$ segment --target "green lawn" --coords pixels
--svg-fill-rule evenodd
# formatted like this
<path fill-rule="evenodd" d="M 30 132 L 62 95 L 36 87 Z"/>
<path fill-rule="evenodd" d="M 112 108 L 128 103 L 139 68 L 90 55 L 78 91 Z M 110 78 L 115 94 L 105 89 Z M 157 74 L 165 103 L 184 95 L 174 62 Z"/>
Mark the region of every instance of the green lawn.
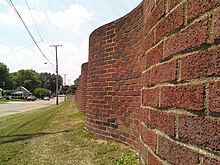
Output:
<path fill-rule="evenodd" d="M 70 98 L 67 102 L 63 102 L 58 106 L 54 105 L 36 110 L 0 118 L 0 164 L 2 165 L 6 164 L 10 165 L 17 164 L 52 164 L 50 165 L 58 164 L 63 165 L 67 164 L 80 165 L 109 165 L 113 164 L 120 165 L 138 165 L 138 157 L 137 153 L 129 148 L 114 142 L 110 141 L 95 140 L 92 135 L 85 130 L 85 115 L 77 111 L 75 104 L 74 99 Z"/>
<path fill-rule="evenodd" d="M 1 98 L 0 100 L 0 104 L 14 101 L 19 102 L 25 102 L 27 100 L 21 99 L 16 99 L 6 100 L 8 99 Z"/>
<path fill-rule="evenodd" d="M 8 102 L 8 100 L 1 98 L 0 100 L 0 104 L 3 103 Z"/>

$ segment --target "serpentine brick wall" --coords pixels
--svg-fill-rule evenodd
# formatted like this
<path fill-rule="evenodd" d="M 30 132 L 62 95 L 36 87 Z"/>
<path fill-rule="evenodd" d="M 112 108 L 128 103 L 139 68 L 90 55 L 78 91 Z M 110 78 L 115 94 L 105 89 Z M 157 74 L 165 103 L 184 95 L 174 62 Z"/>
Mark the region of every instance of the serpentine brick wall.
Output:
<path fill-rule="evenodd" d="M 90 35 L 88 71 L 82 71 L 76 99 L 80 110 L 85 111 L 87 116 L 87 129 L 92 132 L 98 137 L 104 139 L 111 139 L 133 147 L 139 151 L 140 159 L 140 164 L 158 165 L 162 164 L 215 165 L 220 164 L 220 0 L 144 0 L 140 5 L 128 14 L 121 18 L 97 29 Z"/>
<path fill-rule="evenodd" d="M 81 70 L 81 76 L 79 78 L 78 87 L 77 87 L 75 96 L 77 101 L 78 109 L 82 112 L 86 112 L 86 108 L 87 98 L 86 96 L 87 92 L 87 75 L 88 67 L 88 63 L 84 63 L 83 65 L 82 63 Z M 79 91 L 80 89 L 80 93 Z"/>

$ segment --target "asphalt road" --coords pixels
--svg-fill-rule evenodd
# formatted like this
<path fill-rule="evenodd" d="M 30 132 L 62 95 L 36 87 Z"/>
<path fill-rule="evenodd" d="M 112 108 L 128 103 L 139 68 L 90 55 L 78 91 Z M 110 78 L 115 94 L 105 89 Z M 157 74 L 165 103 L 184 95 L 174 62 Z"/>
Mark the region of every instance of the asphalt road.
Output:
<path fill-rule="evenodd" d="M 47 106 L 51 105 L 56 103 L 56 98 L 52 98 L 54 99 L 50 99 L 50 101 L 45 101 L 41 100 L 37 101 L 39 100 L 32 102 L 33 101 L 29 102 L 9 102 L 2 104 L 0 104 L 0 117 L 3 116 L 4 116 L 8 115 L 22 112 L 31 110 Z M 59 102 L 64 101 L 64 97 L 59 97 Z"/>

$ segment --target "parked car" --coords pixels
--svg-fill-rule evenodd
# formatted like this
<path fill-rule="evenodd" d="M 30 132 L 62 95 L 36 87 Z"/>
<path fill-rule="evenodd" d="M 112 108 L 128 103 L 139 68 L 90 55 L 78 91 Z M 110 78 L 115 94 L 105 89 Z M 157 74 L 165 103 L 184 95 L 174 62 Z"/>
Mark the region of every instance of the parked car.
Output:
<path fill-rule="evenodd" d="M 49 102 L 50 98 L 47 96 L 45 96 L 44 99 L 44 101 L 48 100 Z"/>
<path fill-rule="evenodd" d="M 6 95 L 3 97 L 7 100 L 11 100 L 12 98 L 12 96 Z"/>
<path fill-rule="evenodd" d="M 32 96 L 28 96 L 26 100 L 29 101 L 35 101 L 36 99 L 36 97 L 31 95 Z"/>

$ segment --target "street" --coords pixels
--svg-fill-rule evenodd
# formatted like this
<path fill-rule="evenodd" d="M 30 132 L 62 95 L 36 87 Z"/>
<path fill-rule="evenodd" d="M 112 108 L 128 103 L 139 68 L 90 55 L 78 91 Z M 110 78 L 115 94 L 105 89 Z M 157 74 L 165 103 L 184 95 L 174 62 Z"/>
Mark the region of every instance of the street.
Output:
<path fill-rule="evenodd" d="M 33 101 L 27 102 L 9 102 L 2 104 L 0 104 L 0 117 L 3 116 L 4 116 L 8 115 L 22 112 L 35 109 L 51 105 L 56 103 L 56 98 L 52 98 L 54 99 L 50 99 L 50 101 L 39 100 L 32 102 Z M 64 97 L 59 97 L 59 102 L 64 101 Z"/>

